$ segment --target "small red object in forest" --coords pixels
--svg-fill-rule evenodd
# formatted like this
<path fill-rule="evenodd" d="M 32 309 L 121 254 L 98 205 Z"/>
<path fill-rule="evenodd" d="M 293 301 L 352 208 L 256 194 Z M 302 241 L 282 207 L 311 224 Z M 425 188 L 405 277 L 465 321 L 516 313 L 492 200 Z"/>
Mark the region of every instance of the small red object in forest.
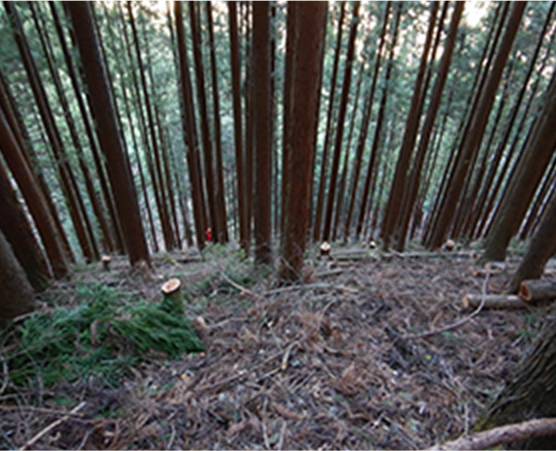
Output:
<path fill-rule="evenodd" d="M 212 242 L 212 231 L 210 227 L 206 229 L 205 234 L 207 242 Z"/>

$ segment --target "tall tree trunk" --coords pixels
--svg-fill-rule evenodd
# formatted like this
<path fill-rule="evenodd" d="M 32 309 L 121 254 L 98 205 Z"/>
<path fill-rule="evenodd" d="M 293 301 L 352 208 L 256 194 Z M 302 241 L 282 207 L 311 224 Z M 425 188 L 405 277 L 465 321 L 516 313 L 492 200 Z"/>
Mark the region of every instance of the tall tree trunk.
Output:
<path fill-rule="evenodd" d="M 239 224 L 239 235 L 241 247 L 247 255 L 249 251 L 247 204 L 247 197 L 245 179 L 245 165 L 244 150 L 242 128 L 241 99 L 241 85 L 240 56 L 237 13 L 237 1 L 228 1 L 229 17 L 229 26 L 232 82 L 233 105 L 234 125 L 234 133 L 235 153 L 237 180 L 237 193 Z"/>
<path fill-rule="evenodd" d="M 207 219 L 205 207 L 204 193 L 201 175 L 201 168 L 198 153 L 198 144 L 191 81 L 189 71 L 181 2 L 175 2 L 174 6 L 175 8 L 176 34 L 178 43 L 178 50 L 181 80 L 180 81 L 182 96 L 183 99 L 181 104 L 184 109 L 182 116 L 182 120 L 184 139 L 187 149 L 186 153 L 189 169 L 190 183 L 192 191 L 193 208 L 194 212 L 195 233 L 198 247 L 203 250 L 205 243 L 205 230 L 207 226 Z"/>
<path fill-rule="evenodd" d="M 491 64 L 495 49 L 500 37 L 509 8 L 509 3 L 500 3 L 495 10 L 493 21 L 491 22 L 497 26 L 490 27 L 482 53 L 478 63 L 477 68 L 471 89 L 465 103 L 466 107 L 464 112 L 461 116 L 461 120 L 458 126 L 459 132 L 454 142 L 454 151 L 450 152 L 449 160 L 442 172 L 442 180 L 434 200 L 432 211 L 430 215 L 425 228 L 424 240 L 425 246 L 429 243 L 438 217 L 441 204 L 446 194 L 451 177 L 458 160 L 462 154 L 456 149 L 461 149 L 464 139 L 468 135 L 472 114 L 476 109 L 484 84 L 488 70 Z M 460 42 L 460 49 L 464 49 L 465 41 L 463 38 Z"/>
<path fill-rule="evenodd" d="M 253 85 L 254 117 L 256 170 L 255 217 L 255 259 L 256 263 L 270 264 L 272 259 L 271 246 L 271 212 L 272 208 L 271 187 L 271 155 L 271 111 L 270 56 L 270 6 L 268 2 L 254 2 L 253 7 L 253 31 L 252 35 L 253 67 Z"/>
<path fill-rule="evenodd" d="M 356 229 L 356 237 L 360 236 L 362 231 L 367 213 L 372 208 L 368 208 L 369 195 L 373 199 L 372 193 L 377 179 L 372 174 L 378 174 L 377 170 L 377 158 L 383 130 L 383 125 L 386 109 L 388 94 L 389 83 L 394 63 L 395 50 L 399 33 L 400 20 L 403 8 L 403 2 L 398 2 L 395 15 L 392 34 L 392 39 L 386 71 L 384 78 L 385 81 L 378 112 L 377 121 L 366 175 L 359 214 Z"/>
<path fill-rule="evenodd" d="M 160 151 L 156 134 L 156 129 L 155 118 L 148 89 L 147 82 L 146 70 L 142 60 L 142 54 L 139 43 L 138 35 L 132 8 L 131 2 L 127 1 L 127 6 L 129 17 L 129 22 L 131 26 L 138 66 L 141 84 L 144 96 L 146 113 L 147 113 L 148 126 L 156 171 L 153 175 L 154 190 L 159 194 L 156 196 L 165 244 L 167 250 L 171 250 L 175 247 L 174 236 L 168 212 L 168 197 L 164 188 L 164 178 L 162 172 L 162 167 Z"/>
<path fill-rule="evenodd" d="M 97 119 L 98 137 L 100 144 L 108 163 L 108 174 L 117 205 L 117 210 L 123 230 L 129 255 L 130 263 L 134 265 L 144 262 L 150 265 L 148 251 L 133 182 L 125 157 L 115 114 L 112 92 L 109 88 L 104 65 L 102 61 L 94 28 L 90 6 L 87 2 L 70 2 L 67 6 L 75 33 L 89 91 L 94 115 Z"/>
<path fill-rule="evenodd" d="M 300 280 L 309 226 L 312 163 L 313 159 L 318 112 L 319 86 L 321 75 L 323 58 L 325 23 L 327 11 L 327 2 L 300 3 L 294 8 L 287 8 L 297 16 L 293 18 L 288 16 L 288 21 L 293 19 L 295 26 L 288 29 L 294 36 L 287 36 L 291 43 L 291 81 L 290 98 L 284 103 L 290 107 L 287 139 L 284 145 L 289 146 L 287 165 L 284 169 L 284 175 L 287 179 L 283 209 L 284 215 L 284 236 L 282 249 L 280 275 L 283 280 Z"/>
<path fill-rule="evenodd" d="M 214 126 L 216 161 L 216 196 L 217 208 L 219 212 L 220 223 L 218 241 L 223 243 L 229 241 L 226 207 L 223 168 L 221 129 L 219 92 L 217 62 L 216 63 L 215 44 L 213 26 L 211 2 L 209 0 L 206 4 L 206 13 L 208 26 L 211 69 L 212 97 L 213 109 Z"/>
<path fill-rule="evenodd" d="M 355 51 L 355 42 L 359 20 L 359 14 L 360 2 L 355 2 L 353 6 L 353 15 L 348 44 L 348 48 L 340 103 L 338 116 L 334 151 L 331 170 L 324 223 L 322 236 L 323 240 L 328 240 L 330 236 L 334 203 L 339 166 L 342 148 L 343 134 L 352 74 L 352 68 Z"/>
<path fill-rule="evenodd" d="M 27 279 L 23 270 L 3 233 L 0 230 L 0 297 L 2 301 L 0 304 L 0 328 L 9 320 L 23 314 L 33 310 L 35 306 L 34 294 L 31 285 Z"/>
<path fill-rule="evenodd" d="M 427 113 L 420 136 L 418 147 L 403 199 L 403 205 L 398 223 L 398 229 L 396 233 L 398 241 L 397 248 L 404 248 L 407 232 L 419 190 L 425 156 L 428 150 L 433 128 L 441 102 L 456 41 L 457 33 L 464 7 L 464 2 L 456 2 L 442 57 L 439 65 L 437 77 L 432 91 Z"/>
<path fill-rule="evenodd" d="M 208 211 L 210 215 L 208 223 L 213 231 L 215 239 L 220 235 L 222 223 L 221 212 L 217 205 L 216 186 L 214 174 L 213 151 L 212 140 L 210 135 L 205 88 L 204 67 L 203 63 L 201 37 L 199 19 L 198 3 L 189 1 L 189 14 L 192 38 L 193 55 L 194 57 L 197 100 L 199 111 L 201 134 L 201 139 L 204 159 L 204 166 L 205 182 L 208 204 Z"/>
<path fill-rule="evenodd" d="M 383 248 L 388 250 L 395 226 L 400 219 L 400 215 L 403 205 L 407 182 L 407 175 L 412 157 L 418 130 L 424 96 L 423 83 L 425 77 L 429 55 L 434 36 L 434 32 L 439 3 L 433 2 L 431 6 L 428 29 L 422 53 L 419 69 L 415 83 L 413 94 L 405 126 L 402 144 L 399 155 L 394 176 L 390 190 L 388 201 L 385 209 L 383 222 L 381 228 L 381 237 L 383 241 Z M 399 238 L 396 242 L 398 250 L 403 250 L 403 246 L 399 247 L 400 241 Z"/>
<path fill-rule="evenodd" d="M 332 229 L 332 241 L 336 241 L 338 232 L 338 225 L 343 216 L 345 193 L 345 189 L 347 181 L 348 165 L 349 167 L 351 152 L 351 145 L 359 104 L 362 81 L 365 75 L 366 60 L 362 61 L 353 104 L 348 135 L 346 144 L 340 180 L 337 192 L 336 205 Z"/>
<path fill-rule="evenodd" d="M 341 2 L 340 16 L 338 21 L 338 25 L 335 52 L 332 75 L 330 85 L 325 134 L 320 171 L 319 181 L 313 226 L 313 241 L 317 242 L 321 240 L 322 222 L 322 215 L 324 207 L 324 201 L 327 175 L 326 171 L 328 164 L 328 155 L 330 140 L 332 133 L 332 119 L 334 108 L 334 101 L 336 89 L 336 84 L 339 60 L 341 53 L 341 43 L 346 2 Z"/>
<path fill-rule="evenodd" d="M 460 152 L 461 157 L 454 171 L 445 196 L 440 205 L 439 212 L 428 247 L 433 248 L 439 247 L 445 238 L 458 203 L 473 155 L 477 150 L 483 137 L 502 73 L 520 24 L 527 2 L 516 2 L 513 6 L 502 38 L 491 69 L 486 80 L 485 85 L 472 118 L 469 129 L 464 138 Z"/>
<path fill-rule="evenodd" d="M 545 179 L 536 197 L 536 199 L 528 213 L 527 218 L 520 231 L 519 240 L 525 240 L 530 234 L 530 232 L 536 230 L 539 220 L 543 217 L 550 199 L 556 189 L 556 158 L 554 158 L 549 169 L 546 174 Z"/>
<path fill-rule="evenodd" d="M 35 27 L 38 31 L 40 41 L 58 98 L 70 133 L 71 141 L 78 154 L 79 166 L 85 182 L 85 186 L 95 215 L 103 233 L 104 238 L 108 244 L 111 240 L 107 224 L 102 214 L 97 196 L 87 166 L 83 160 L 84 154 L 78 135 L 66 95 L 62 87 L 61 81 L 58 72 L 54 66 L 52 45 L 49 40 L 48 35 L 44 32 L 45 28 L 44 21 L 41 14 L 37 14 L 33 3 L 29 3 Z M 83 220 L 88 240 L 90 244 L 93 258 L 97 261 L 100 259 L 99 249 L 96 243 L 96 239 L 82 198 L 79 194 L 79 190 L 74 176 L 69 179 L 73 192 L 77 194 L 76 198 L 78 210 Z"/>
<path fill-rule="evenodd" d="M 541 115 L 537 118 L 520 167 L 510 182 L 508 194 L 504 199 L 499 214 L 491 228 L 485 244 L 485 251 L 482 258 L 486 261 L 491 260 L 501 260 L 505 258 L 506 250 L 512 236 L 517 232 L 537 188 L 548 165 L 556 150 L 556 133 L 554 133 L 554 126 L 556 119 L 556 75 L 553 75 L 550 85 L 545 96 L 545 102 Z"/>
<path fill-rule="evenodd" d="M 18 185 L 26 178 L 19 178 L 13 168 L 15 166 L 25 166 L 30 171 L 30 175 L 34 178 L 35 182 L 49 213 L 54 226 L 56 239 L 59 240 L 66 257 L 70 262 L 74 262 L 74 259 L 67 236 L 63 228 L 43 173 L 36 168 L 33 170 L 32 158 L 36 160 L 36 156 L 33 150 L 32 145 L 21 116 L 15 108 L 15 102 L 2 74 L 0 70 L 0 110 L 3 110 L 8 128 L 13 135 L 19 153 L 17 156 L 12 155 L 13 160 L 5 160 L 14 175 Z M 27 197 L 24 195 L 25 202 L 28 203 Z M 31 216 L 35 219 L 32 211 Z M 50 255 L 47 254 L 50 260 Z"/>
<path fill-rule="evenodd" d="M 544 325 L 531 347 L 514 369 L 512 377 L 489 408 L 487 412 L 474 427 L 475 430 L 484 430 L 529 419 L 552 417 L 556 417 L 556 405 L 553 401 L 556 397 L 556 325 L 553 316 Z M 513 444 L 516 449 L 556 449 L 556 436 L 548 436 L 540 438 L 530 439 L 525 442 Z"/>
<path fill-rule="evenodd" d="M 50 282 L 49 270 L 47 264 L 22 206 L 17 199 L 17 195 L 12 187 L 7 173 L 2 165 L 0 165 L 0 210 L 2 213 L 0 216 L 0 230 L 11 245 L 14 253 L 24 270 L 28 279 L 35 291 L 40 292 L 47 288 Z"/>
<path fill-rule="evenodd" d="M 68 205 L 70 215 L 81 249 L 86 260 L 91 262 L 94 258 L 94 254 L 84 225 L 84 219 L 77 200 L 80 194 L 74 190 L 76 183 L 63 146 L 60 134 L 55 122 L 53 113 L 29 47 L 18 15 L 14 5 L 8 1 L 3 4 L 14 27 L 14 35 L 31 87 L 47 136 L 57 163 L 63 192 Z"/>
<path fill-rule="evenodd" d="M 52 269 L 55 278 L 63 278 L 69 271 L 65 251 L 46 201 L 35 176 L 23 155 L 24 150 L 20 148 L 16 139 L 9 125 L 3 110 L 0 108 L 0 150 L 18 185 L 33 218 Z"/>
<path fill-rule="evenodd" d="M 93 158 L 94 163 L 105 205 L 108 210 L 110 219 L 112 222 L 111 239 L 105 238 L 107 246 L 110 250 L 115 250 L 120 253 L 124 253 L 119 224 L 115 210 L 113 198 L 112 194 L 109 189 L 105 174 L 105 169 L 94 136 L 93 128 L 83 100 L 81 94 L 81 89 L 78 82 L 78 78 L 73 67 L 73 61 L 66 43 L 54 1 L 49 4 L 54 24 L 68 73 L 83 122 Z"/>
<path fill-rule="evenodd" d="M 483 230 L 487 230 L 485 234 L 487 235 L 492 222 L 488 223 L 488 219 L 497 217 L 500 203 L 493 210 L 493 206 L 500 190 L 513 157 L 516 151 L 518 142 L 522 136 L 523 130 L 534 100 L 536 97 L 540 81 L 544 79 L 544 70 L 548 62 L 548 58 L 553 45 L 556 33 L 552 32 L 544 55 L 540 66 L 536 68 L 535 61 L 531 61 L 526 79 L 528 79 L 533 71 L 537 72 L 537 76 L 531 87 L 527 90 L 527 84 L 525 81 L 520 93 L 520 97 L 515 106 L 512 116 L 512 122 L 516 120 L 514 116 L 517 116 L 522 95 L 527 91 L 529 92 L 529 97 L 527 101 L 520 121 L 514 132 L 515 134 L 506 156 L 504 164 L 498 172 L 497 180 L 492 188 L 494 174 L 485 183 L 484 193 L 479 200 L 482 207 L 474 227 L 473 236 L 477 237 L 482 235 Z M 555 4 L 552 3 L 544 26 L 546 27 L 550 20 Z M 534 56 L 536 57 L 540 44 L 545 41 L 544 36 L 540 36 Z M 511 173 L 513 174 L 521 158 L 519 157 L 515 163 Z M 507 135 L 514 128 L 508 124 Z M 506 184 L 502 198 L 504 197 L 508 187 Z M 501 153 L 503 148 L 496 151 Z M 523 148 L 528 143 L 524 142 Z"/>
<path fill-rule="evenodd" d="M 368 134 L 368 131 L 371 120 L 371 115 L 374 98 L 382 56 L 391 7 L 391 2 L 387 1 L 380 37 L 380 42 L 377 50 L 376 57 L 371 85 L 362 121 L 362 128 L 359 137 L 356 152 L 355 163 L 352 178 L 352 186 L 349 197 L 350 201 L 348 208 L 347 217 L 345 224 L 344 235 L 344 241 L 348 240 L 352 216 L 357 195 L 357 187 L 359 183 L 360 174 L 361 170 L 362 158 Z"/>

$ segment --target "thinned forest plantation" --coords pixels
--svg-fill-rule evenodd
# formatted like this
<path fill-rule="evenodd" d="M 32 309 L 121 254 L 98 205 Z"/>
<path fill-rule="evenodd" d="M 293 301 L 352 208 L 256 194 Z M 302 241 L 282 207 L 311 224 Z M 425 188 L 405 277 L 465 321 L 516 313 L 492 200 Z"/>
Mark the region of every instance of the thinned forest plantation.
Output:
<path fill-rule="evenodd" d="M 0 6 L 0 449 L 556 449 L 556 110 L 556 14 L 554 1 L 213 2 L 107 1 L 2 2 Z"/>

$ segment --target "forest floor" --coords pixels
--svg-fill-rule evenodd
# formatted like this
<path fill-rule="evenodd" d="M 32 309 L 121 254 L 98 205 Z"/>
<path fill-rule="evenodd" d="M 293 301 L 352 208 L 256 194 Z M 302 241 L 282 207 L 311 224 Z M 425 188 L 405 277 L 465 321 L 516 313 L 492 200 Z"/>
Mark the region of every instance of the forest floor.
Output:
<path fill-rule="evenodd" d="M 530 345 L 544 317 L 555 314 L 548 305 L 516 310 L 486 310 L 456 326 L 473 311 L 463 309 L 461 299 L 465 293 L 502 293 L 508 272 L 475 276 L 472 272 L 480 268 L 471 252 L 393 255 L 359 249 L 333 249 L 333 258 L 309 260 L 312 271 L 303 285 L 278 287 L 274 272 L 257 269 L 222 247 L 199 255 L 176 254 L 154 257 L 154 276 L 130 271 L 125 259 L 114 259 L 110 273 L 95 265 L 79 268 L 69 281 L 60 282 L 41 297 L 46 308 L 75 303 L 75 285 L 97 281 L 125 292 L 133 292 L 153 302 L 160 302 L 160 285 L 170 277 L 179 277 L 186 287 L 186 311 L 204 344 L 205 352 L 184 355 L 172 361 L 154 353 L 130 371 L 121 384 L 115 386 L 94 378 L 44 387 L 14 389 L 9 382 L 10 363 L 3 360 L 3 373 L 0 377 L 0 448 L 84 449 L 421 449 L 468 432 L 505 384 L 517 362 Z"/>

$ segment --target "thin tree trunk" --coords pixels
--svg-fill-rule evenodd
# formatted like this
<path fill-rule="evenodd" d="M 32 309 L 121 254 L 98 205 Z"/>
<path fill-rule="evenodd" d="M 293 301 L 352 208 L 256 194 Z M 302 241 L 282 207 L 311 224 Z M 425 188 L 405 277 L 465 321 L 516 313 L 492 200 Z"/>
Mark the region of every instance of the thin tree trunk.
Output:
<path fill-rule="evenodd" d="M 215 44 L 213 26 L 211 2 L 209 0 L 206 4 L 206 13 L 208 26 L 211 69 L 212 97 L 214 124 L 216 162 L 216 196 L 217 208 L 219 212 L 220 222 L 218 241 L 223 243 L 229 241 L 226 207 L 223 168 L 221 130 L 218 73 L 215 50 Z"/>
<path fill-rule="evenodd" d="M 346 150 L 344 157 L 337 195 L 333 226 L 332 227 L 332 241 L 336 241 L 339 223 L 342 218 L 344 206 L 345 190 L 347 176 L 350 157 L 351 144 L 353 136 L 359 103 L 361 87 L 365 72 L 366 61 L 362 61 L 355 94 L 355 99 L 353 104 L 347 141 L 345 146 Z"/>
<path fill-rule="evenodd" d="M 94 137 L 94 133 L 81 94 L 81 89 L 78 84 L 78 78 L 75 72 L 72 61 L 64 36 L 58 15 L 56 11 L 56 7 L 54 2 L 50 2 L 49 5 L 58 38 L 62 51 L 68 73 L 83 122 L 93 158 L 94 163 L 105 205 L 107 207 L 112 224 L 111 236 L 110 240 L 106 239 L 108 248 L 117 251 L 119 254 L 124 252 L 119 224 L 115 210 L 113 197 L 109 189 L 99 151 Z M 100 207 L 102 212 L 102 205 Z"/>
<path fill-rule="evenodd" d="M 324 241 L 329 240 L 331 234 L 332 218 L 339 166 L 342 148 L 343 134 L 351 81 L 353 63 L 355 51 L 355 41 L 357 34 L 357 28 L 359 21 L 359 14 L 360 2 L 355 2 L 353 8 L 353 16 L 350 31 L 343 83 L 337 123 L 336 136 L 328 192 L 325 216 L 322 237 Z"/>
<path fill-rule="evenodd" d="M 373 73 L 373 77 L 366 106 L 362 120 L 362 128 L 359 136 L 352 178 L 353 179 L 347 215 L 344 232 L 344 241 L 348 240 L 352 216 L 357 195 L 357 188 L 359 181 L 363 154 L 368 134 L 368 131 L 371 120 L 371 115 L 374 98 L 382 56 L 391 7 L 391 3 L 389 0 L 386 5 L 378 49 Z"/>
<path fill-rule="evenodd" d="M 0 149 L 9 168 L 12 173 L 25 200 L 27 206 L 33 218 L 52 269 L 55 278 L 63 278 L 69 271 L 63 246 L 46 201 L 35 176 L 23 155 L 24 150 L 19 146 L 6 118 L 3 109 L 0 109 Z"/>
<path fill-rule="evenodd" d="M 33 166 L 32 157 L 36 161 L 30 140 L 21 116 L 15 108 L 15 101 L 5 82 L 3 75 L 0 70 L 0 110 L 3 110 L 10 130 L 20 150 L 20 155 L 15 159 L 23 158 L 25 166 L 28 168 L 35 180 L 38 188 L 52 219 L 56 233 L 66 257 L 69 262 L 74 262 L 73 254 L 66 234 L 63 228 L 43 174 L 37 169 L 33 171 Z M 7 163 L 13 173 L 14 170 L 8 161 Z M 16 178 L 18 185 L 21 181 Z M 12 163 L 17 165 L 18 163 Z"/>
<path fill-rule="evenodd" d="M 429 55 L 433 39 L 439 2 L 433 2 L 431 6 L 429 23 L 424 46 L 421 56 L 421 60 L 415 84 L 412 98 L 405 126 L 402 144 L 399 155 L 393 180 L 384 214 L 384 219 L 381 228 L 382 247 L 388 250 L 395 227 L 399 222 L 402 211 L 407 182 L 407 175 L 412 157 L 418 130 L 422 107 L 424 103 L 421 99 L 424 95 L 423 82 L 425 77 Z M 403 250 L 403 246 L 399 246 L 402 240 L 394 236 L 397 250 Z"/>
<path fill-rule="evenodd" d="M 433 248 L 439 247 L 445 238 L 458 203 L 471 160 L 482 140 L 504 66 L 507 60 L 524 12 L 526 2 L 516 2 L 512 8 L 507 25 L 491 69 L 470 124 L 469 131 L 465 136 L 460 151 L 461 158 L 456 166 L 445 196 L 440 206 L 438 215 L 428 247 Z"/>
<path fill-rule="evenodd" d="M 194 215 L 195 233 L 198 247 L 203 250 L 205 243 L 205 230 L 207 226 L 207 221 L 204 197 L 204 193 L 201 176 L 201 168 L 198 153 L 198 142 L 197 138 L 192 89 L 188 63 L 182 12 L 182 6 L 180 1 L 174 4 L 181 80 L 182 104 L 184 111 L 182 115 L 182 121 L 185 144 L 187 148 L 187 157 L 192 195 Z"/>
<path fill-rule="evenodd" d="M 556 151 L 556 135 L 554 131 L 554 124 L 556 120 L 556 75 L 553 75 L 550 85 L 547 90 L 543 109 L 536 121 L 521 164 L 510 183 L 508 194 L 505 198 L 500 209 L 500 213 L 490 231 L 485 244 L 485 251 L 482 258 L 486 261 L 491 260 L 500 260 L 505 258 L 506 250 L 511 238 L 518 230 L 533 196 L 551 159 Z"/>
<path fill-rule="evenodd" d="M 0 216 L 0 231 L 3 232 L 6 238 L 11 245 L 14 253 L 25 272 L 29 281 L 36 292 L 40 292 L 46 289 L 50 282 L 49 280 L 50 276 L 48 266 L 33 232 L 32 228 L 12 186 L 7 173 L 2 165 L 0 165 L 0 210 L 2 213 Z"/>
<path fill-rule="evenodd" d="M 253 67 L 253 96 L 255 115 L 254 130 L 255 128 L 256 170 L 255 218 L 255 262 L 265 264 L 270 264 L 272 259 L 271 246 L 271 221 L 272 209 L 271 186 L 272 169 L 271 152 L 271 112 L 270 57 L 270 6 L 268 2 L 254 2 L 253 7 L 253 31 L 252 35 Z"/>
<path fill-rule="evenodd" d="M 241 98 L 241 87 L 240 58 L 238 29 L 237 14 L 237 1 L 228 1 L 229 17 L 230 51 L 231 55 L 232 86 L 233 100 L 234 130 L 235 152 L 237 183 L 237 193 L 240 239 L 240 244 L 245 253 L 248 254 L 249 248 L 247 222 L 248 224 L 247 209 L 247 198 L 245 180 L 245 172 L 244 151 L 242 129 Z"/>
<path fill-rule="evenodd" d="M 217 239 L 221 232 L 222 219 L 220 215 L 221 212 L 217 205 L 215 177 L 214 176 L 213 149 L 212 142 L 210 135 L 205 88 L 204 69 L 202 53 L 198 6 L 197 2 L 189 1 L 189 14 L 191 30 L 194 61 L 195 65 L 197 102 L 199 109 L 202 149 L 203 149 L 205 182 L 208 204 L 208 211 L 210 215 L 207 222 L 213 231 L 213 236 Z"/>
<path fill-rule="evenodd" d="M 38 31 L 40 41 L 58 98 L 69 130 L 72 143 L 78 154 L 79 166 L 85 182 L 85 186 L 95 215 L 103 233 L 103 236 L 107 243 L 111 243 L 111 240 L 107 224 L 102 213 L 87 166 L 83 160 L 84 154 L 70 109 L 69 104 L 63 89 L 59 75 L 54 66 L 52 47 L 47 34 L 44 31 L 45 27 L 41 15 L 36 13 L 33 3 L 29 3 L 35 27 Z M 100 256 L 94 233 L 82 198 L 79 194 L 79 190 L 75 179 L 71 172 L 70 182 L 72 190 L 76 195 L 77 206 L 84 223 L 86 234 L 91 247 L 92 255 L 95 261 L 100 260 Z"/>
<path fill-rule="evenodd" d="M 330 140 L 332 133 L 332 119 L 334 107 L 334 101 L 336 89 L 336 84 L 339 60 L 341 52 L 341 43 L 346 2 L 341 2 L 340 16 L 338 22 L 337 36 L 331 81 L 325 133 L 325 137 L 323 147 L 319 181 L 313 226 L 313 241 L 317 242 L 321 240 L 322 222 L 322 215 L 324 207 L 324 202 L 326 183 L 326 171 L 328 163 L 328 155 Z"/>
<path fill-rule="evenodd" d="M 368 206 L 369 194 L 371 194 L 370 198 L 373 199 L 374 187 L 376 183 L 376 176 L 373 178 L 373 173 L 379 174 L 376 170 L 377 166 L 377 159 L 380 143 L 382 138 L 383 126 L 388 96 L 389 81 L 391 77 L 394 62 L 395 50 L 399 33 L 399 27 L 403 6 L 403 2 L 398 2 L 393 26 L 392 39 L 386 71 L 384 86 L 379 107 L 376 126 L 371 151 L 369 162 L 367 169 L 359 214 L 356 229 L 356 235 L 357 239 L 361 235 L 367 212 L 372 210 Z"/>
<path fill-rule="evenodd" d="M 5 2 L 4 5 L 7 13 L 14 27 L 13 32 L 31 87 L 50 144 L 57 163 L 62 187 L 72 221 L 81 249 L 86 260 L 91 262 L 94 258 L 94 253 L 84 225 L 84 219 L 78 205 L 79 193 L 74 191 L 75 181 L 62 142 L 45 90 L 41 82 L 40 77 L 25 37 L 22 25 L 14 5 L 10 2 Z"/>
<path fill-rule="evenodd" d="M 97 120 L 98 132 L 98 138 L 108 163 L 110 181 L 115 197 L 118 213 L 126 241 L 126 246 L 131 264 L 135 265 L 143 262 L 150 266 L 148 249 L 146 243 L 137 200 L 131 175 L 127 164 L 115 114 L 114 104 L 98 45 L 89 4 L 85 2 L 71 2 L 66 5 L 70 15 L 82 61 L 93 108 L 93 113 Z"/>
<path fill-rule="evenodd" d="M 158 205 L 159 215 L 161 223 L 166 249 L 171 251 L 175 246 L 173 232 L 168 212 L 168 204 L 167 195 L 164 186 L 164 178 L 162 172 L 161 156 L 155 129 L 155 120 L 153 110 L 147 85 L 146 72 L 142 59 L 142 53 L 139 44 L 138 35 L 132 8 L 131 2 L 127 1 L 127 6 L 129 17 L 129 22 L 131 26 L 138 66 L 141 84 L 144 95 L 145 105 L 147 116 L 148 126 L 156 171 L 153 175 L 153 187 L 158 194 L 156 197 Z"/>
<path fill-rule="evenodd" d="M 436 80 L 431 94 L 431 98 L 425 120 L 420 135 L 418 147 L 413 165 L 405 191 L 403 208 L 400 213 L 400 218 L 398 222 L 398 230 L 396 234 L 398 238 L 398 248 L 404 248 L 406 238 L 410 220 L 415 207 L 415 203 L 421 182 L 422 167 L 428 150 L 433 128 L 441 102 L 456 41 L 457 34 L 464 7 L 464 2 L 456 2 L 454 9 L 450 26 L 444 47 L 444 52 L 440 61 Z"/>

